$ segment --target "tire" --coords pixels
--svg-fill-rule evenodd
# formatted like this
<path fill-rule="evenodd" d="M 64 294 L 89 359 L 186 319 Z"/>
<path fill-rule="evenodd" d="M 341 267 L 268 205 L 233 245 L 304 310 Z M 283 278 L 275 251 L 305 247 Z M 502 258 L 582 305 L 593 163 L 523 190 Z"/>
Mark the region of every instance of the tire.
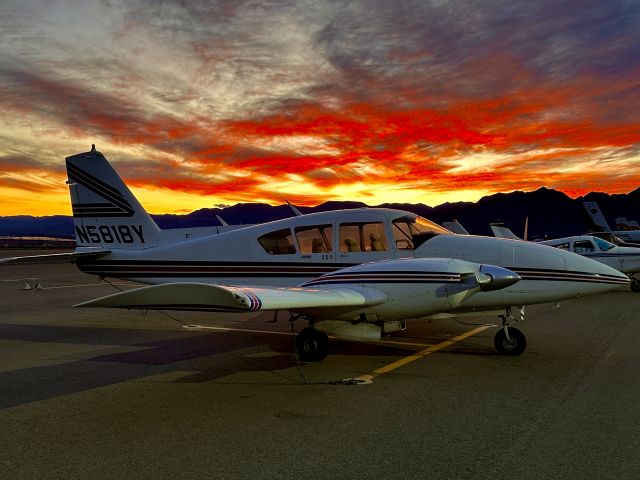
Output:
<path fill-rule="evenodd" d="M 633 278 L 630 283 L 630 287 L 633 292 L 640 292 L 640 280 Z"/>
<path fill-rule="evenodd" d="M 311 327 L 309 327 L 302 330 L 296 337 L 296 351 L 300 360 L 307 362 L 315 362 L 323 360 L 328 355 L 329 347 L 329 340 L 326 334 Z"/>
<path fill-rule="evenodd" d="M 519 330 L 512 327 L 508 327 L 510 342 L 507 338 L 503 328 L 500 329 L 496 334 L 494 338 L 494 344 L 496 349 L 499 354 L 503 355 L 516 356 L 521 354 L 526 349 L 526 339 L 523 333 Z"/>

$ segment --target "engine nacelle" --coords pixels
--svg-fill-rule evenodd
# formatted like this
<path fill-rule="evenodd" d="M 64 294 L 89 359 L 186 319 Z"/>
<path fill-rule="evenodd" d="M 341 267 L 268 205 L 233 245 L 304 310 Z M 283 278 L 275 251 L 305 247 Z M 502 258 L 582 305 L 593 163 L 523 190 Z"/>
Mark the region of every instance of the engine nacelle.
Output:
<path fill-rule="evenodd" d="M 314 323 L 314 328 L 327 334 L 341 339 L 361 341 L 379 341 L 382 333 L 382 328 L 375 324 L 363 322 L 354 324 L 346 321 L 332 320 L 324 320 Z"/>

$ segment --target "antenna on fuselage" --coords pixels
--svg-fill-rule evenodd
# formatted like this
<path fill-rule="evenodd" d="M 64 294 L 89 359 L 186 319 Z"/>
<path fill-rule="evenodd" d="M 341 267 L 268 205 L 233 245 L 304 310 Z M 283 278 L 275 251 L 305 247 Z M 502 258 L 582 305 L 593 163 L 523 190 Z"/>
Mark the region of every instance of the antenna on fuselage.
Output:
<path fill-rule="evenodd" d="M 292 210 L 296 216 L 303 216 L 303 214 L 292 204 L 287 200 L 285 200 L 287 204 Z"/>

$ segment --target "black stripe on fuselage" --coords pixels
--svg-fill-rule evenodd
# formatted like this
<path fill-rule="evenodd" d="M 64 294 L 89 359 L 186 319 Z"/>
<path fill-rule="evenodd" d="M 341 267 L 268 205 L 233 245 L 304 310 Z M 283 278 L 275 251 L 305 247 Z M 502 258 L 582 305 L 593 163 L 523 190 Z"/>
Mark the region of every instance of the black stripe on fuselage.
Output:
<path fill-rule="evenodd" d="M 625 284 L 629 281 L 627 277 L 597 273 L 576 271 L 528 268 L 510 267 L 504 267 L 519 274 L 523 280 L 558 281 L 583 282 L 594 283 L 617 284 Z"/>
<path fill-rule="evenodd" d="M 254 277 L 258 278 L 271 277 L 279 275 L 306 278 L 319 276 L 350 265 L 305 264 L 295 263 L 249 262 L 213 262 L 191 261 L 149 261 L 145 260 L 121 261 L 107 260 L 103 261 L 78 262 L 78 268 L 85 273 L 107 276 L 126 278 L 139 277 L 168 277 L 214 277 L 218 276 L 231 277 Z"/>
<path fill-rule="evenodd" d="M 334 272 L 355 264 L 337 264 L 329 265 L 325 263 L 303 264 L 292 262 L 277 263 L 273 262 L 225 262 L 132 260 L 128 261 L 106 260 L 93 260 L 85 262 L 78 260 L 78 266 L 83 272 L 102 276 L 122 278 L 172 278 L 183 277 L 206 278 L 217 277 L 240 278 L 265 278 L 277 276 L 302 278 L 327 276 L 311 281 L 338 283 L 364 283 L 363 278 L 367 277 L 367 282 L 384 283 L 386 279 L 380 278 L 376 279 L 375 275 L 413 275 L 413 278 L 395 279 L 392 283 L 410 282 L 415 284 L 426 280 L 430 283 L 447 281 L 445 277 L 455 275 L 448 272 L 404 272 L 400 271 L 356 272 Z M 545 269 L 506 267 L 520 275 L 523 280 L 587 282 L 591 283 L 624 284 L 629 283 L 626 277 L 587 272 Z M 423 278 L 426 276 L 439 275 L 444 278 Z M 351 281 L 346 276 L 358 276 Z M 424 277 L 420 280 L 416 275 L 420 275 Z"/>
<path fill-rule="evenodd" d="M 373 271 L 371 272 L 354 273 L 342 272 L 334 274 L 329 274 L 306 283 L 302 286 L 313 286 L 331 284 L 358 283 L 458 283 L 461 279 L 461 275 L 457 273 L 441 272 L 422 272 L 418 271 L 408 272 L 387 272 L 383 271 L 377 272 Z"/>

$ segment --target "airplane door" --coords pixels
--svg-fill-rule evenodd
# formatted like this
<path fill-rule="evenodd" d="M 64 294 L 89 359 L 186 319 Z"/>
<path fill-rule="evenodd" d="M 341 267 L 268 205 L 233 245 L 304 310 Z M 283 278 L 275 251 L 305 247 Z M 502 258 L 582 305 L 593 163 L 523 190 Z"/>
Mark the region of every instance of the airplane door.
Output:
<path fill-rule="evenodd" d="M 338 263 L 349 264 L 358 264 L 368 262 L 384 260 L 393 257 L 389 242 L 386 225 L 386 219 L 381 216 L 367 220 L 361 219 L 353 220 L 345 218 L 341 221 L 339 220 L 336 236 L 337 243 L 335 247 Z"/>

